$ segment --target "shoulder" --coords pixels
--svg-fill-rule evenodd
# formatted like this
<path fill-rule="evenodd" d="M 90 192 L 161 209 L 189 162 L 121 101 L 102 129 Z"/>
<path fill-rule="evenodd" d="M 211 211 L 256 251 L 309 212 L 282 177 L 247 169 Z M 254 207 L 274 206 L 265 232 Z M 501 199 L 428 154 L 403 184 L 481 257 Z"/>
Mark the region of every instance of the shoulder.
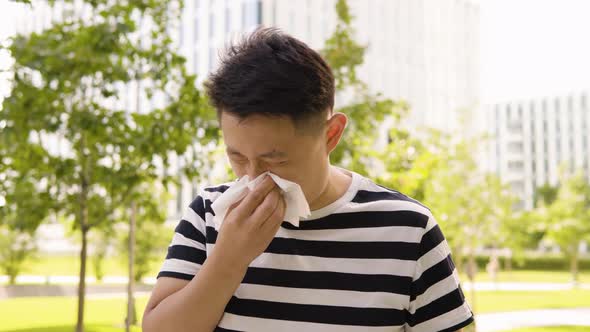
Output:
<path fill-rule="evenodd" d="M 368 178 L 363 177 L 356 193 L 347 208 L 351 212 L 371 212 L 384 213 L 405 223 L 412 226 L 423 228 L 425 230 L 431 228 L 435 222 L 430 209 L 425 205 L 419 201 L 408 196 L 401 192 L 376 183 Z"/>
<path fill-rule="evenodd" d="M 189 208 L 201 216 L 204 221 L 205 219 L 205 213 L 211 211 L 211 204 L 232 185 L 236 181 L 233 181 L 220 184 L 207 186 L 203 187 L 198 193 L 196 197 L 194 197 L 189 205 Z"/>

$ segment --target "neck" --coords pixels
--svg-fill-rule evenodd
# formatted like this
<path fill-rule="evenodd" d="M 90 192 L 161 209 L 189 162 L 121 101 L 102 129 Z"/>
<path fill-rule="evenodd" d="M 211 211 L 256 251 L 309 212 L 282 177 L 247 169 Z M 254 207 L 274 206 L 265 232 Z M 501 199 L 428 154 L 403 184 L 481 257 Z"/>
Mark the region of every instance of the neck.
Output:
<path fill-rule="evenodd" d="M 332 203 L 342 197 L 349 187 L 351 183 L 352 179 L 351 175 L 335 167 L 330 165 L 328 168 L 328 177 L 327 182 L 323 190 L 317 198 L 310 203 L 310 210 L 314 211 L 322 208 Z"/>

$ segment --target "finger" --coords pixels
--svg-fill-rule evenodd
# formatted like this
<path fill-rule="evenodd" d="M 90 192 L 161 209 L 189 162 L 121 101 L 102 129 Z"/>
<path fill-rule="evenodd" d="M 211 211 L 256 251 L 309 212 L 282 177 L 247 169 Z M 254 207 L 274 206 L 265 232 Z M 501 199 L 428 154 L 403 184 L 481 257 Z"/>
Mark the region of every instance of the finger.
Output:
<path fill-rule="evenodd" d="M 231 204 L 228 208 L 227 213 L 226 211 L 226 216 L 227 216 L 235 209 L 239 206 L 244 199 L 245 198 L 242 198 L 237 201 Z"/>
<path fill-rule="evenodd" d="M 275 238 L 280 228 L 281 228 L 282 222 L 274 223 L 272 222 L 268 222 L 263 225 L 264 226 L 260 231 L 268 237 L 272 237 L 271 241 Z M 268 235 L 265 234 L 269 233 L 268 234 Z"/>
<path fill-rule="evenodd" d="M 262 202 L 270 192 L 276 185 L 272 179 L 267 175 L 262 182 L 246 195 L 242 203 L 238 208 L 240 212 L 247 216 L 251 215 L 253 212 Z"/>
<path fill-rule="evenodd" d="M 276 208 L 270 216 L 269 218 L 265 220 L 263 225 L 261 226 L 270 229 L 275 229 L 276 227 L 275 234 L 279 226 L 283 223 L 286 210 L 286 203 L 283 196 L 281 194 Z"/>
<path fill-rule="evenodd" d="M 265 199 L 254 211 L 251 217 L 254 223 L 256 223 L 260 226 L 272 215 L 277 208 L 279 204 L 280 198 L 281 196 L 278 188 L 275 188 L 267 195 Z"/>

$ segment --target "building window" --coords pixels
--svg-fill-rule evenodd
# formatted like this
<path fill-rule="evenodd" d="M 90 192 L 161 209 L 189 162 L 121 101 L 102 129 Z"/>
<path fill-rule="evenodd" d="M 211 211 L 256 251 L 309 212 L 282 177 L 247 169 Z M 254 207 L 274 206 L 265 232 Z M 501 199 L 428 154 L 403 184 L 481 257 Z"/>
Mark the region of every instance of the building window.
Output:
<path fill-rule="evenodd" d="M 546 119 L 543 119 L 543 131 L 545 135 L 548 131 L 548 123 Z"/>
<path fill-rule="evenodd" d="M 251 28 L 262 23 L 262 1 L 254 1 L 248 0 L 250 1 L 245 1 L 241 3 L 242 25 L 243 29 Z"/>
<path fill-rule="evenodd" d="M 196 13 L 194 18 L 193 25 L 193 39 L 194 45 L 196 48 L 199 40 L 199 24 L 198 13 Z"/>
<path fill-rule="evenodd" d="M 209 14 L 209 37 L 211 38 L 210 42 L 211 42 L 215 34 L 215 16 L 213 12 L 211 11 Z"/>
<path fill-rule="evenodd" d="M 272 25 L 275 26 L 276 26 L 276 1 L 272 1 L 271 6 L 272 4 Z"/>
<path fill-rule="evenodd" d="M 230 33 L 231 31 L 231 10 L 229 7 L 226 7 L 225 10 L 225 33 L 226 35 Z M 227 6 L 227 4 L 225 5 Z"/>
<path fill-rule="evenodd" d="M 544 139 L 544 152 L 546 156 L 548 153 L 548 144 L 546 136 Z"/>
<path fill-rule="evenodd" d="M 216 49 L 212 46 L 210 46 L 209 49 L 209 71 L 213 71 L 214 66 L 216 62 Z"/>
<path fill-rule="evenodd" d="M 586 94 L 582 94 L 581 99 L 581 107 L 582 109 L 586 109 L 587 105 L 587 96 Z"/>
<path fill-rule="evenodd" d="M 262 2 L 259 0 L 260 1 L 256 1 L 256 23 L 257 25 L 261 25 L 262 23 L 263 15 Z"/>
<path fill-rule="evenodd" d="M 290 31 L 294 31 L 295 27 L 295 18 L 296 12 L 295 10 L 291 10 L 289 14 L 289 29 Z"/>
<path fill-rule="evenodd" d="M 184 26 L 181 21 L 179 25 L 179 48 L 182 48 L 184 43 Z"/>
<path fill-rule="evenodd" d="M 306 17 L 306 36 L 309 41 L 311 41 L 312 31 L 311 22 L 312 18 L 311 9 L 310 11 L 311 1 L 309 0 L 307 0 L 306 6 L 308 11 Z"/>
<path fill-rule="evenodd" d="M 542 112 L 543 118 L 546 118 L 547 114 L 547 101 L 545 98 L 542 102 Z"/>

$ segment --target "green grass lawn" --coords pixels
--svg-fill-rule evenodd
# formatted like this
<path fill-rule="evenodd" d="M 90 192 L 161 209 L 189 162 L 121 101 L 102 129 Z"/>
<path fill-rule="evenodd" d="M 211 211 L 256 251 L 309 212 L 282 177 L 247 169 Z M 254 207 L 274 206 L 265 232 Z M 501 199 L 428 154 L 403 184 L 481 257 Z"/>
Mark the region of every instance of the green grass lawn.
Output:
<path fill-rule="evenodd" d="M 78 256 L 68 255 L 69 256 L 46 255 L 42 255 L 29 263 L 22 274 L 33 275 L 51 276 L 60 275 L 78 275 L 79 271 L 79 260 Z M 571 281 L 571 277 L 568 271 L 543 271 L 521 270 L 517 270 L 509 272 L 502 271 L 498 273 L 497 281 L 502 282 L 562 282 L 566 283 Z M 104 263 L 105 276 L 126 276 L 126 263 L 121 257 L 106 257 Z M 579 274 L 580 283 L 590 283 L 590 271 L 584 271 Z M 162 261 L 153 262 L 149 276 L 155 276 L 160 268 Z M 487 273 L 483 272 L 476 275 L 476 281 L 491 281 Z M 88 270 L 88 276 L 94 276 L 94 270 L 91 262 L 89 259 Z M 466 276 L 461 275 L 461 280 L 464 282 L 468 280 Z M 165 258 L 163 254 L 162 260 Z"/>
<path fill-rule="evenodd" d="M 52 332 L 74 330 L 77 300 L 73 297 L 30 297 L 4 300 L 0 300 L 0 331 L 25 332 Z M 572 291 L 520 292 L 477 292 L 477 313 L 549 308 L 590 307 L 590 290 Z M 93 299 L 87 300 L 86 309 L 86 324 L 89 332 L 108 332 L 121 331 L 126 311 L 126 302 L 124 298 L 118 299 Z M 588 327 L 583 330 L 567 327 L 561 327 L 561 329 L 534 329 L 516 330 L 520 332 L 570 332 L 587 331 Z M 140 317 L 148 298 L 144 296 L 137 299 L 137 312 Z M 139 327 L 136 331 L 140 331 Z"/>
<path fill-rule="evenodd" d="M 6 300 L 0 300 L 0 312 L 2 317 L 0 321 L 0 331 L 41 332 L 73 331 L 76 320 L 77 302 L 76 297 L 30 297 L 28 298 L 18 298 Z M 122 331 L 126 312 L 126 299 L 91 299 L 86 301 L 85 320 L 88 332 L 105 332 Z M 140 319 L 148 298 L 144 296 L 137 299 L 137 314 Z M 140 331 L 139 327 L 134 331 Z"/>
<path fill-rule="evenodd" d="M 567 283 L 571 281 L 571 274 L 567 271 L 550 271 L 528 270 L 515 270 L 511 271 L 502 271 L 498 273 L 496 282 L 544 282 Z M 584 283 L 590 283 L 590 271 L 584 271 L 579 273 L 579 282 Z M 487 282 L 492 281 L 488 273 L 478 273 L 476 276 L 476 282 Z M 461 281 L 464 282 L 468 280 L 467 276 L 463 275 L 460 275 Z"/>
<path fill-rule="evenodd" d="M 557 326 L 553 327 L 549 327 L 529 328 L 518 329 L 507 331 L 508 332 L 588 332 L 590 329 L 590 327 L 586 326 Z"/>
<path fill-rule="evenodd" d="M 569 290 L 565 291 L 484 291 L 476 293 L 476 304 L 475 309 L 477 313 L 483 313 L 509 311 L 535 309 L 560 308 L 590 307 L 590 290 Z M 470 296 L 470 292 L 465 292 L 469 302 L 472 303 Z"/>
<path fill-rule="evenodd" d="M 68 275 L 77 276 L 79 273 L 79 256 L 57 256 L 59 255 L 45 256 L 41 255 L 28 263 L 25 269 L 22 273 L 24 275 L 38 275 L 47 276 Z M 123 258 L 117 257 L 107 257 L 104 261 L 104 270 L 105 276 L 126 276 L 127 272 L 126 263 Z M 161 261 L 153 262 L 151 266 L 150 275 L 155 277 L 165 256 L 163 256 Z M 91 276 L 95 276 L 93 265 L 90 259 L 87 263 L 87 275 Z"/>

